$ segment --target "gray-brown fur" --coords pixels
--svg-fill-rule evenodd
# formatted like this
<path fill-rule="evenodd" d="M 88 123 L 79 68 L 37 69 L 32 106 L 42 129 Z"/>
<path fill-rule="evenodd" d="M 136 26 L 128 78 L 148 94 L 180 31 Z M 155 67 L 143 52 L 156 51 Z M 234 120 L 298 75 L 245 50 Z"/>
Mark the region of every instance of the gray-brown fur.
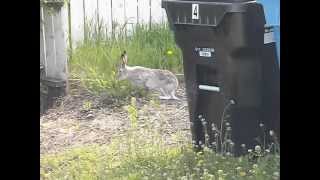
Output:
<path fill-rule="evenodd" d="M 127 56 L 125 52 L 121 55 L 121 58 L 122 64 L 119 70 L 118 79 L 122 80 L 126 79 L 134 85 L 140 87 L 145 88 L 149 90 L 157 91 L 161 93 L 160 99 L 179 99 L 175 96 L 175 92 L 178 87 L 178 80 L 175 75 L 171 72 L 167 70 L 155 69 L 145 68 L 147 67 L 135 66 L 133 67 L 127 66 Z"/>

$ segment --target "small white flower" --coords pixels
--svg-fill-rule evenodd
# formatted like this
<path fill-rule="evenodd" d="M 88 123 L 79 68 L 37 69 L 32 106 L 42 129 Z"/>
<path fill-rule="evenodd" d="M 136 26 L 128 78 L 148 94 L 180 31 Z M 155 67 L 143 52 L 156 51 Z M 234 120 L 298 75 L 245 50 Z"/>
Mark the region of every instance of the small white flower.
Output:
<path fill-rule="evenodd" d="M 264 124 L 262 123 L 259 124 L 260 127 L 264 127 Z"/>
<path fill-rule="evenodd" d="M 198 117 L 200 120 L 203 116 L 202 115 L 198 115 Z"/>
<path fill-rule="evenodd" d="M 265 150 L 266 153 L 270 153 L 270 150 L 268 149 Z"/>
<path fill-rule="evenodd" d="M 230 126 L 230 123 L 228 122 L 227 121 L 225 125 L 227 126 Z"/>
<path fill-rule="evenodd" d="M 261 151 L 261 147 L 258 145 L 256 145 L 255 148 L 255 152 L 260 153 Z"/>
<path fill-rule="evenodd" d="M 259 167 L 258 166 L 257 164 L 253 164 L 253 168 L 255 169 Z"/>
<path fill-rule="evenodd" d="M 279 172 L 275 172 L 274 171 L 273 176 L 279 177 L 280 175 L 280 173 Z"/>
<path fill-rule="evenodd" d="M 230 101 L 230 104 L 235 104 L 235 102 L 232 98 Z"/>
<path fill-rule="evenodd" d="M 274 136 L 274 131 L 272 130 L 269 131 L 270 136 Z"/>
<path fill-rule="evenodd" d="M 248 152 L 251 153 L 252 153 L 252 149 L 248 149 Z"/>

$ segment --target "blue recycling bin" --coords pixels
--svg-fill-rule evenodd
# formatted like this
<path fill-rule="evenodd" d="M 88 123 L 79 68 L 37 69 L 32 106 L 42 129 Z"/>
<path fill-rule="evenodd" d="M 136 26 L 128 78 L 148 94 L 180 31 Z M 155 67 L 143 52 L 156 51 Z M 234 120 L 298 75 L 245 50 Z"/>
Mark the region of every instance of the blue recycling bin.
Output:
<path fill-rule="evenodd" d="M 266 40 L 265 44 L 266 43 L 270 43 L 275 42 L 276 44 L 277 58 L 279 66 L 280 68 L 280 0 L 257 0 L 257 2 L 261 3 L 263 6 L 265 15 L 266 23 L 266 27 L 270 29 L 272 34 L 266 37 L 271 38 L 273 39 L 271 40 Z"/>

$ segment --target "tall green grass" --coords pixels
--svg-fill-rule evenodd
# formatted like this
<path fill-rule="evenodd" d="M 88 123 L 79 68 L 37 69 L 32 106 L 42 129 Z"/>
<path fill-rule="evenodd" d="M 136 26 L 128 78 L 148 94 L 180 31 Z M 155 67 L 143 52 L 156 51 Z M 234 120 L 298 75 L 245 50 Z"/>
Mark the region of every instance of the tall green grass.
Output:
<path fill-rule="evenodd" d="M 176 45 L 174 40 L 173 31 L 172 33 L 166 24 L 152 24 L 151 29 L 146 25 L 139 25 L 135 26 L 132 33 L 125 37 L 123 31 L 125 25 L 122 25 L 116 36 L 106 36 L 102 33 L 104 28 L 98 23 L 91 22 L 87 26 L 87 39 L 77 45 L 77 49 L 73 50 L 72 58 L 70 62 L 70 68 L 71 78 L 80 79 L 84 86 L 93 92 L 109 91 L 112 94 L 119 97 L 128 95 L 134 89 L 129 87 L 128 83 L 122 82 L 118 82 L 116 77 L 118 68 L 120 61 L 119 59 L 122 52 L 126 49 L 128 56 L 128 65 L 135 66 L 141 66 L 160 69 L 166 69 L 176 73 L 182 73 L 182 62 L 181 51 Z"/>

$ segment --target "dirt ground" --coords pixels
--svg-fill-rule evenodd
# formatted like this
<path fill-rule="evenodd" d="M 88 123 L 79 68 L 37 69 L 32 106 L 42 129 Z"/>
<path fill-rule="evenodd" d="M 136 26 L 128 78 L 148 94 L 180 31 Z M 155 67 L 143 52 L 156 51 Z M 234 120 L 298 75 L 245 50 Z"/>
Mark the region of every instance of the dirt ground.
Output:
<path fill-rule="evenodd" d="M 111 138 L 120 135 L 127 130 L 130 125 L 130 121 L 128 117 L 128 113 L 125 107 L 128 104 L 117 105 L 117 103 L 110 103 L 110 99 L 99 96 L 95 96 L 86 92 L 80 88 L 73 88 L 70 94 L 62 99 L 57 106 L 48 110 L 45 114 L 40 117 L 40 154 L 46 154 L 57 153 L 73 147 L 92 144 L 106 144 L 110 142 Z M 137 106 L 139 119 L 147 119 L 152 123 L 152 127 L 156 128 L 160 126 L 165 129 L 164 133 L 169 136 L 179 131 L 186 137 L 191 138 L 187 101 L 185 93 L 184 84 L 181 84 L 177 92 L 177 96 L 181 99 L 180 101 L 172 100 L 160 100 L 157 106 L 150 106 L 151 99 L 143 98 L 137 98 Z M 168 144 L 174 143 L 168 138 Z"/>

